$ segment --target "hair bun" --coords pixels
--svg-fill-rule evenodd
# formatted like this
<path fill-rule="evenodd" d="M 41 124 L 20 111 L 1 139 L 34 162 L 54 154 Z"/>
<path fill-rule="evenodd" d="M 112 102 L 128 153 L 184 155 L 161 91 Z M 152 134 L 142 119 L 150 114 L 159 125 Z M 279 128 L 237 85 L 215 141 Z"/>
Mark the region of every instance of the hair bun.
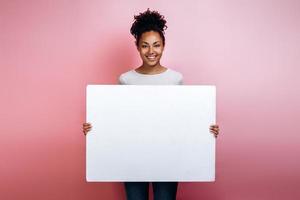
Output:
<path fill-rule="evenodd" d="M 158 30 L 164 33 L 164 31 L 167 27 L 166 24 L 166 20 L 165 20 L 163 15 L 160 14 L 156 11 L 150 11 L 149 7 L 145 12 L 139 14 L 134 16 L 134 20 L 135 20 L 130 30 L 131 34 L 135 37 L 145 31 L 154 29 L 155 30 L 159 29 Z"/>

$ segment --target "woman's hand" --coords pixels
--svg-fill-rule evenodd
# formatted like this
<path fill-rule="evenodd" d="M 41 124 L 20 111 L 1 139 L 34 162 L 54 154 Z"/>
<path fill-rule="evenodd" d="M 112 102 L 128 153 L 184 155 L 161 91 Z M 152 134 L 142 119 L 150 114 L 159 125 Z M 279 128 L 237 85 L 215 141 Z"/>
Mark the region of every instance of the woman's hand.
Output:
<path fill-rule="evenodd" d="M 210 128 L 210 132 L 214 134 L 215 137 L 217 137 L 219 133 L 219 126 L 217 125 L 211 125 Z"/>
<path fill-rule="evenodd" d="M 92 127 L 90 123 L 83 123 L 83 132 L 85 136 L 89 131 L 90 131 Z"/>

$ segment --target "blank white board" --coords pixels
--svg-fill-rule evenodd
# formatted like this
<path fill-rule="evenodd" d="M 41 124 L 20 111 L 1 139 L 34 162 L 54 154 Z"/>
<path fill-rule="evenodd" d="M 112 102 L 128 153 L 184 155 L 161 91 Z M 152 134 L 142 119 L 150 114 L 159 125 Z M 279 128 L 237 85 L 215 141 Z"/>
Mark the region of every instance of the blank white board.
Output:
<path fill-rule="evenodd" d="M 216 96 L 215 86 L 190 85 L 87 85 L 87 116 L 86 121 L 92 123 L 92 130 L 86 135 L 86 178 L 88 182 L 118 181 L 177 181 L 182 182 L 201 181 L 210 182 L 215 180 L 215 138 L 209 130 L 210 125 L 215 124 Z"/>

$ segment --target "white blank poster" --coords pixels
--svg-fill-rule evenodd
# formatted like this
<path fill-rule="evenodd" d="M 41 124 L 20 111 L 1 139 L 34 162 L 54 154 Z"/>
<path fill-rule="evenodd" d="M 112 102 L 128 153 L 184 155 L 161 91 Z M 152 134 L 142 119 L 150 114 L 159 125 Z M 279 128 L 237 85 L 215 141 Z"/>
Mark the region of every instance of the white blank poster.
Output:
<path fill-rule="evenodd" d="M 209 128 L 211 124 L 215 124 L 216 92 L 215 86 L 185 85 L 87 85 L 87 116 L 86 121 L 91 123 L 93 128 L 87 135 L 86 156 L 86 178 L 88 182 L 116 181 L 120 182 L 127 181 L 177 181 L 181 182 L 188 181 L 205 181 L 209 182 L 215 180 L 215 139 Z"/>

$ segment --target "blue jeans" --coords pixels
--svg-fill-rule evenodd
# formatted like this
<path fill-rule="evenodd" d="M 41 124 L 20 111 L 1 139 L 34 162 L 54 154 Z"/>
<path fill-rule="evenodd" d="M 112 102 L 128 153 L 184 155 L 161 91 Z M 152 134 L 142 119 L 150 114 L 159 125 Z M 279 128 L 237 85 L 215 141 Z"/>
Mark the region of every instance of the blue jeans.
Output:
<path fill-rule="evenodd" d="M 154 195 L 154 200 L 176 200 L 176 197 L 178 182 L 152 182 L 152 184 Z M 149 182 L 125 182 L 124 184 L 126 192 L 127 200 L 148 200 L 149 192 L 148 194 L 149 188 Z"/>

